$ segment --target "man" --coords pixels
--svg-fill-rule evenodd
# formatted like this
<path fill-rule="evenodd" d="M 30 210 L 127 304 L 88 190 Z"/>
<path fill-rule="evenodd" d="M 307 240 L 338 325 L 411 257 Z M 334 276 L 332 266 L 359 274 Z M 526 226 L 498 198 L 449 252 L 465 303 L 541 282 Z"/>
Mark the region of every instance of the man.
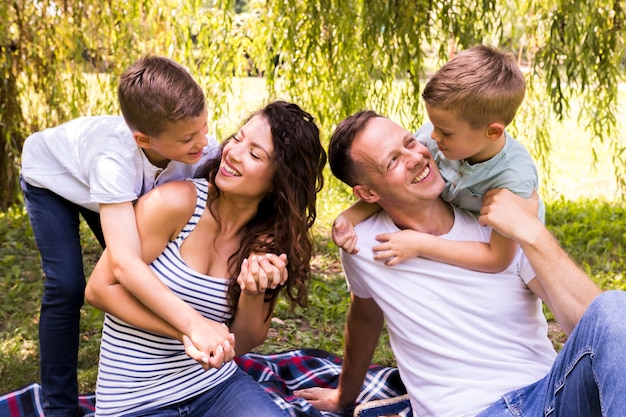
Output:
<path fill-rule="evenodd" d="M 519 251 L 510 267 L 498 274 L 479 273 L 419 257 L 393 267 L 374 260 L 370 249 L 377 244 L 376 236 L 408 228 L 453 240 L 488 241 L 491 231 L 469 214 L 446 203 L 439 196 L 445 185 L 428 150 L 416 141 L 412 134 L 390 120 L 367 110 L 350 117 L 339 124 L 330 142 L 329 161 L 334 175 L 352 187 L 357 198 L 379 205 L 384 209 L 356 227 L 361 250 L 353 256 L 342 252 L 342 263 L 352 295 L 352 302 L 347 319 L 344 363 L 338 389 L 311 389 L 298 392 L 320 410 L 339 410 L 352 406 L 359 392 L 385 320 L 401 375 L 408 391 L 414 416 L 542 416 L 552 412 L 558 416 L 626 415 L 625 377 L 622 371 L 626 358 L 622 347 L 626 340 L 626 325 L 622 324 L 626 306 L 626 295 L 621 292 L 608 292 L 599 297 L 600 291 L 583 272 L 572 263 L 536 217 L 537 199 L 526 201 L 503 189 L 487 193 L 480 221 L 517 241 L 526 254 Z M 541 299 L 549 306 L 570 339 L 557 357 L 547 336 L 547 324 L 542 312 Z"/>

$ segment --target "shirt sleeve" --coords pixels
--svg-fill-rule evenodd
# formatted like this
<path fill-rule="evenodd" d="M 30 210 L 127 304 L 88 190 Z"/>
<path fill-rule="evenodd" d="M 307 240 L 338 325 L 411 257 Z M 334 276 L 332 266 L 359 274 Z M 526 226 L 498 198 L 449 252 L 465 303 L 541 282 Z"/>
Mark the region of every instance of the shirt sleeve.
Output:
<path fill-rule="evenodd" d="M 93 202 L 100 203 L 118 203 L 137 200 L 138 196 L 136 188 L 138 173 L 144 174 L 136 165 L 136 161 L 131 158 L 123 158 L 119 155 L 103 154 L 94 158 L 89 168 L 89 179 L 90 197 Z"/>

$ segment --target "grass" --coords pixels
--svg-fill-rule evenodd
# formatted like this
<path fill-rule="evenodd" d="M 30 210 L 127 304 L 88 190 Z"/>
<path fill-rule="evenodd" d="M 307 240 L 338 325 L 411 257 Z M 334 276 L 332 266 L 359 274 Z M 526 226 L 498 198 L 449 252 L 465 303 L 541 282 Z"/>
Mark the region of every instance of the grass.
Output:
<path fill-rule="evenodd" d="M 603 289 L 626 289 L 623 274 L 626 269 L 626 201 L 611 199 L 615 185 L 610 180 L 613 171 L 606 163 L 596 170 L 590 169 L 587 139 L 584 134 L 567 134 L 577 130 L 570 121 L 559 127 L 560 135 L 556 136 L 552 182 L 554 191 L 546 201 L 548 227 L 571 255 Z M 42 290 L 42 274 L 39 264 L 39 257 L 23 207 L 16 207 L 0 215 L 0 395 L 39 380 L 38 365 L 37 330 L 39 302 Z M 313 276 L 310 288 L 309 306 L 291 311 L 283 300 L 278 303 L 269 336 L 258 352 L 275 352 L 304 347 L 316 347 L 342 355 L 343 330 L 349 299 L 336 248 L 328 233 L 335 215 L 351 203 L 350 193 L 334 179 L 328 179 L 318 201 L 318 219 L 314 228 L 316 244 L 312 266 Z M 79 388 L 81 392 L 94 392 L 96 380 L 102 313 L 86 304 L 82 311 L 79 365 Z M 221 123 L 236 128 L 236 123 L 265 99 L 263 93 L 242 100 L 243 93 L 259 86 L 248 85 L 233 93 L 232 116 Z M 83 243 L 87 276 L 100 254 L 99 246 L 84 225 L 85 229 Z M 385 333 L 374 358 L 375 363 L 392 366 L 395 362 Z M 554 323 L 550 335 L 557 350 L 566 338 Z M 622 92 L 622 103 L 626 102 L 626 93 Z M 581 176 L 581 166 L 586 168 Z"/>

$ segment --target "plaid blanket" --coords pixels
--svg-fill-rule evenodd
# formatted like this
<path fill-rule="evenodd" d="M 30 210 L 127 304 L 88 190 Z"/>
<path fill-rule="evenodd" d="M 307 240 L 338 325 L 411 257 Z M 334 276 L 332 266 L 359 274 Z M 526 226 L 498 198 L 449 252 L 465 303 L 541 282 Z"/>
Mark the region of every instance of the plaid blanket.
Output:
<path fill-rule="evenodd" d="M 341 369 L 342 359 L 325 351 L 315 349 L 303 349 L 274 354 L 248 354 L 235 359 L 238 365 L 263 385 L 266 391 L 277 403 L 293 417 L 343 417 L 352 416 L 352 410 L 340 413 L 319 412 L 305 400 L 293 396 L 293 390 L 312 387 L 336 387 Z M 360 403 L 396 397 L 406 393 L 396 368 L 371 365 L 357 402 Z M 43 417 L 41 402 L 41 387 L 37 384 L 32 384 L 23 388 L 0 397 L 0 417 Z M 94 413 L 95 405 L 95 394 L 88 394 L 79 396 L 80 404 L 87 416 Z"/>

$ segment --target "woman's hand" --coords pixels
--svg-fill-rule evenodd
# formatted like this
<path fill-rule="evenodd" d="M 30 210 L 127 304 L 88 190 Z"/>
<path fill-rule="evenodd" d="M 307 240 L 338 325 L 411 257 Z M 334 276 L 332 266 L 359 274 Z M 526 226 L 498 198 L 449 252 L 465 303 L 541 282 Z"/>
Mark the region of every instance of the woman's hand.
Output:
<path fill-rule="evenodd" d="M 269 253 L 260 255 L 254 254 L 243 261 L 237 281 L 241 288 L 242 292 L 250 294 L 256 294 L 264 292 L 269 288 L 274 289 L 286 282 L 288 275 L 286 268 L 287 262 L 287 258 L 284 253 L 279 256 Z"/>

